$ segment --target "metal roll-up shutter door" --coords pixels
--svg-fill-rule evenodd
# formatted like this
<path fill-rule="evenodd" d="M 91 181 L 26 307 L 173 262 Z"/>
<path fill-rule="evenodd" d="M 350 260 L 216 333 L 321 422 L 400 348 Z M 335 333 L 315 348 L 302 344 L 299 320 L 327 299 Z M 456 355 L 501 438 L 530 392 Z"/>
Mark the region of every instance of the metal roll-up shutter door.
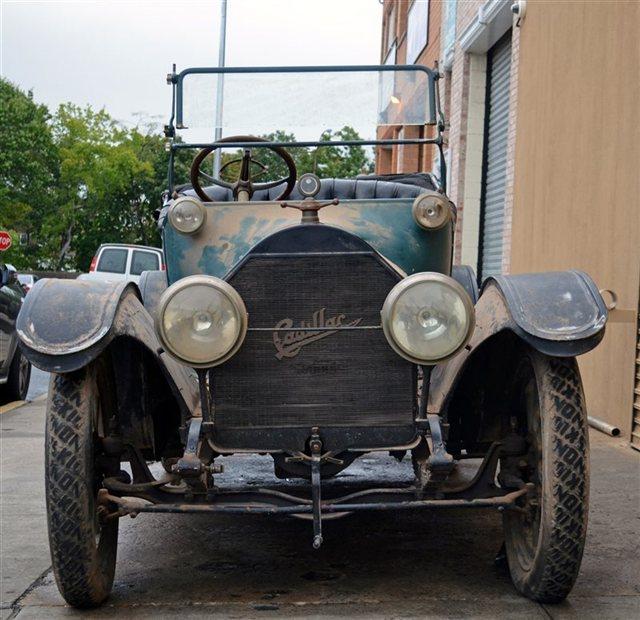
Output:
<path fill-rule="evenodd" d="M 479 270 L 482 279 L 502 272 L 503 237 L 507 168 L 507 146 L 509 127 L 510 74 L 511 64 L 511 30 L 489 51 L 487 61 L 487 91 L 485 113 L 485 135 L 481 207 L 482 211 L 480 261 Z"/>

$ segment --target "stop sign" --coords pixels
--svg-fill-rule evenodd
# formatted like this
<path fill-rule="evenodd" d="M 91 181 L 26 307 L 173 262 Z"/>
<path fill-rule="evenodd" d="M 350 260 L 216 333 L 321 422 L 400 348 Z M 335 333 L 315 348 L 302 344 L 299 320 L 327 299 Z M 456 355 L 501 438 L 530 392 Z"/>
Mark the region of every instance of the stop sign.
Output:
<path fill-rule="evenodd" d="M 12 243 L 12 239 L 8 232 L 4 231 L 0 231 L 0 251 L 4 251 L 10 248 L 10 247 Z"/>

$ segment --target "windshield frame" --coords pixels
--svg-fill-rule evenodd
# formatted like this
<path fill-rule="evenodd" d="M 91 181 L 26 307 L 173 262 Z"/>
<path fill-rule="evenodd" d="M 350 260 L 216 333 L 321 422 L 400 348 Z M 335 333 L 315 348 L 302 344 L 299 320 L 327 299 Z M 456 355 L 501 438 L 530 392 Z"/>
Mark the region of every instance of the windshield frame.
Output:
<path fill-rule="evenodd" d="M 435 144 L 439 150 L 441 185 L 443 189 L 446 178 L 446 166 L 444 157 L 442 132 L 444 128 L 444 120 L 440 106 L 440 99 L 438 89 L 439 71 L 422 65 L 414 64 L 380 65 L 336 65 L 237 67 L 189 67 L 177 73 L 175 63 L 172 72 L 167 75 L 167 83 L 172 86 L 172 101 L 171 116 L 164 132 L 169 141 L 167 148 L 170 154 L 169 171 L 169 192 L 173 192 L 173 164 L 176 151 L 186 149 L 201 149 L 217 146 L 228 148 L 265 148 L 276 147 L 291 148 L 295 147 L 318 148 L 337 146 L 378 146 Z M 215 140 L 208 142 L 186 142 L 176 139 L 176 130 L 185 129 L 183 122 L 183 111 L 184 105 L 183 82 L 185 77 L 196 74 L 211 74 L 215 75 L 234 74 L 305 73 L 384 72 L 397 72 L 399 71 L 413 71 L 426 73 L 428 80 L 428 96 L 430 117 L 424 126 L 434 126 L 435 136 L 428 138 L 387 138 L 383 139 L 290 141 L 250 142 L 237 141 L 221 143 Z"/>

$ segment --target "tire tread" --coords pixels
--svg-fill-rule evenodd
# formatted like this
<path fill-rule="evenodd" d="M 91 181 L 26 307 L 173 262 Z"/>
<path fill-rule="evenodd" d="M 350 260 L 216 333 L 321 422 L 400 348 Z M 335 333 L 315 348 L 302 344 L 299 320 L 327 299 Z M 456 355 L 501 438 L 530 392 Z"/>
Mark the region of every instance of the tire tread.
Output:
<path fill-rule="evenodd" d="M 70 605 L 78 607 L 92 607 L 100 604 L 108 596 L 113 580 L 113 569 L 105 575 L 99 569 L 95 547 L 91 545 L 94 535 L 90 517 L 92 508 L 90 499 L 93 489 L 89 487 L 86 473 L 90 468 L 82 442 L 91 441 L 91 391 L 88 387 L 88 371 L 67 375 L 55 375 L 52 379 L 49 395 L 46 435 L 46 449 L 45 480 L 50 548 L 54 574 L 59 588 L 64 598 Z"/>
<path fill-rule="evenodd" d="M 584 396 L 579 372 L 574 358 L 546 358 L 537 360 L 537 364 L 545 363 L 543 384 L 550 389 L 541 396 L 552 405 L 553 414 L 549 428 L 552 449 L 554 454 L 552 476 L 550 484 L 554 498 L 551 517 L 553 525 L 549 531 L 543 570 L 535 586 L 531 590 L 531 597 L 540 602 L 555 603 L 565 599 L 572 588 L 578 575 L 583 553 L 588 519 L 589 477 L 588 448 L 588 429 Z"/>

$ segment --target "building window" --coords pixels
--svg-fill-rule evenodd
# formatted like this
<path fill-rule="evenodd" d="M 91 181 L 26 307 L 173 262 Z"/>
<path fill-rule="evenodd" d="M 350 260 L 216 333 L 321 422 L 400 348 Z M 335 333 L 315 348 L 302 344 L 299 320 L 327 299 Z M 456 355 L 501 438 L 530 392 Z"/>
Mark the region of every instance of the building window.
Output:
<path fill-rule="evenodd" d="M 379 147 L 377 152 L 376 165 L 376 174 L 390 174 L 394 172 L 392 169 L 393 151 L 391 147 L 385 147 Z"/>
<path fill-rule="evenodd" d="M 386 60 L 390 55 L 393 48 L 393 55 L 394 57 L 393 64 L 395 64 L 395 59 L 397 16 L 396 5 L 394 4 L 388 14 L 385 23 L 385 33 L 383 39 L 384 43 L 383 58 Z"/>
<path fill-rule="evenodd" d="M 379 95 L 378 112 L 380 120 L 388 117 L 388 108 L 394 91 L 396 72 L 392 71 L 378 72 L 379 86 Z M 395 41 L 383 62 L 384 65 L 392 65 L 396 64 L 397 47 Z"/>
<path fill-rule="evenodd" d="M 445 70 L 450 70 L 453 62 L 453 55 L 455 43 L 457 6 L 457 0 L 450 0 L 442 5 L 444 14 L 442 24 L 441 35 L 443 39 L 443 59 Z"/>
<path fill-rule="evenodd" d="M 394 40 L 393 44 L 388 51 L 383 63 L 385 65 L 392 65 L 396 64 L 397 50 L 397 46 Z"/>
<path fill-rule="evenodd" d="M 428 43 L 429 2 L 429 0 L 415 0 L 408 11 L 407 22 L 407 55 L 406 59 L 408 64 L 415 63 L 421 53 Z"/>
<path fill-rule="evenodd" d="M 396 166 L 395 173 L 399 173 L 406 172 L 405 167 L 405 145 L 401 144 L 397 146 L 397 151 Z M 400 128 L 397 133 L 396 139 L 400 140 L 404 140 L 404 128 Z"/>

